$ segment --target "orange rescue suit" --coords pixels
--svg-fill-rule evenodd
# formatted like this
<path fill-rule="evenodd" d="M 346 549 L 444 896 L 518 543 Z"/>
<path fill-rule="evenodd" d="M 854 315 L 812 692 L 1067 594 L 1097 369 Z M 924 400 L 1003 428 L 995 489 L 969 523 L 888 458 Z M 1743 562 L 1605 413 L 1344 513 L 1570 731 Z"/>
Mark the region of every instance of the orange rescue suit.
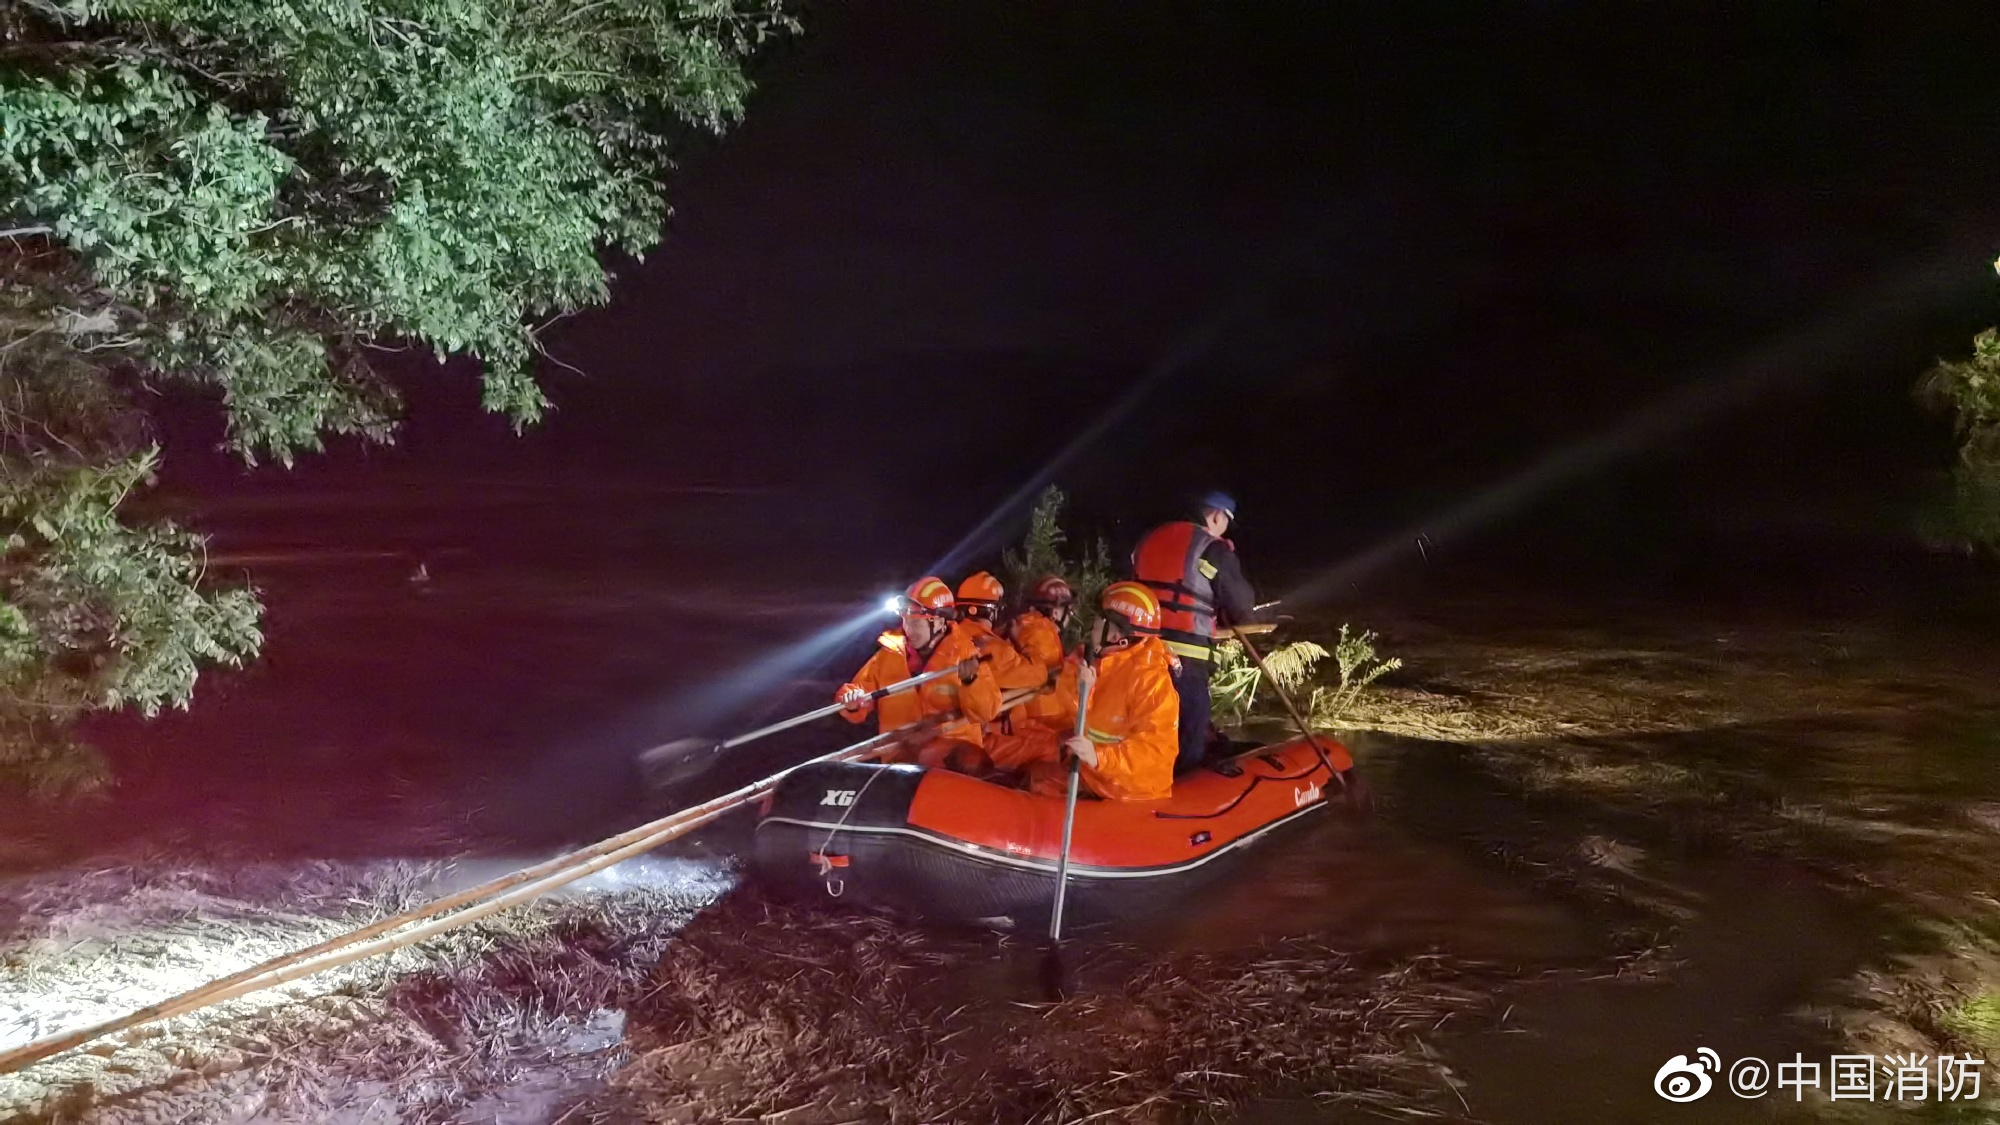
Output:
<path fill-rule="evenodd" d="M 1003 693 L 1028 688 L 1039 688 L 1047 684 L 1047 670 L 1022 655 L 1013 642 L 996 631 L 988 621 L 978 618 L 970 618 L 953 623 L 952 629 L 955 634 L 961 634 L 992 670 L 995 679 Z"/>
<path fill-rule="evenodd" d="M 913 689 L 884 696 L 879 702 L 880 729 L 884 732 L 908 725 L 932 715 L 957 710 L 962 716 L 937 730 L 936 740 L 964 742 L 974 747 L 982 746 L 982 726 L 1000 712 L 1002 690 L 989 663 L 981 660 L 974 682 L 965 685 L 956 676 L 947 676 Z M 913 651 L 901 629 L 892 629 L 878 637 L 878 647 L 850 683 L 872 692 L 926 672 L 945 669 L 975 655 L 972 641 L 954 628 L 946 632 L 926 659 Z M 876 703 L 840 712 L 849 722 L 861 723 Z"/>
<path fill-rule="evenodd" d="M 1059 672 L 1066 665 L 1060 627 L 1046 614 L 1030 610 L 1016 617 L 1009 627 L 1015 646 L 1027 661 L 1042 672 L 1046 684 L 1049 673 Z M 1054 727 L 1061 727 L 1065 707 L 1057 690 L 1036 695 L 1013 712 L 1017 720 L 1031 720 Z M 1073 677 L 1068 692 L 1073 702 L 1075 692 Z M 1074 702 L 1066 707 L 1073 723 Z"/>
<path fill-rule="evenodd" d="M 1087 707 L 1085 734 L 1095 746 L 1099 764 L 1081 767 L 1082 782 L 1099 797 L 1116 800 L 1157 800 L 1169 797 L 1178 745 L 1179 701 L 1170 677 L 1174 658 L 1158 638 L 1149 636 L 1103 654 Z M 1063 710 L 1059 736 L 1023 741 L 1009 747 L 1005 762 L 996 748 L 996 765 L 1027 766 L 1034 791 L 1059 795 L 1066 789 L 1066 767 L 1056 751 L 1060 741 L 1075 730 L 1077 698 L 1074 667 L 1066 668 L 1057 690 Z"/>

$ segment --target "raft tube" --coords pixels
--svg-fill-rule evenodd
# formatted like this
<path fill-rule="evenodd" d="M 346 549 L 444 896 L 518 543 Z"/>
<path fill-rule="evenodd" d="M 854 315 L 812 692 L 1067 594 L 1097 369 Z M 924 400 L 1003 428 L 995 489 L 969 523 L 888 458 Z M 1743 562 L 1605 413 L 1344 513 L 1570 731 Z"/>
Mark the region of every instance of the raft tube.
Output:
<path fill-rule="evenodd" d="M 751 873 L 777 892 L 959 924 L 1005 917 L 1022 924 L 1047 918 L 1054 889 L 1064 812 L 1063 798 L 1032 794 L 955 772 L 904 765 L 834 762 L 803 767 L 783 780 L 765 802 L 756 829 Z M 1169 799 L 1148 802 L 1078 801 L 1067 902 L 1079 917 L 1102 920 L 1166 906 L 1192 892 L 1257 842 L 1283 827 L 1311 816 L 1342 795 L 1352 767 L 1351 755 L 1338 742 L 1320 735 L 1317 747 L 1302 737 L 1213 762 L 1177 779 Z"/>

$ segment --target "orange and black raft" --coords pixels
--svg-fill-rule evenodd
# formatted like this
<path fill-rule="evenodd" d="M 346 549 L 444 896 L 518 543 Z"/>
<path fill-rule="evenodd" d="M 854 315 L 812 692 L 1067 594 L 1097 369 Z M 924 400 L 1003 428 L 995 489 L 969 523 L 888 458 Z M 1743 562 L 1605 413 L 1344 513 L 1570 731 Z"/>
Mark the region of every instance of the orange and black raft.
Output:
<path fill-rule="evenodd" d="M 1059 856 L 1065 802 L 948 771 L 872 763 L 827 763 L 804 767 L 780 782 L 756 824 L 753 874 L 775 890 L 954 923 L 1006 917 L 1020 922 L 1048 914 Z M 1081 801 L 1076 810 L 1068 899 L 1083 915 L 1103 919 L 1173 902 L 1274 830 L 1311 816 L 1342 795 L 1353 762 L 1345 746 L 1319 735 L 1316 744 L 1300 738 L 1211 763 L 1177 779 L 1169 799 L 1145 802 Z"/>

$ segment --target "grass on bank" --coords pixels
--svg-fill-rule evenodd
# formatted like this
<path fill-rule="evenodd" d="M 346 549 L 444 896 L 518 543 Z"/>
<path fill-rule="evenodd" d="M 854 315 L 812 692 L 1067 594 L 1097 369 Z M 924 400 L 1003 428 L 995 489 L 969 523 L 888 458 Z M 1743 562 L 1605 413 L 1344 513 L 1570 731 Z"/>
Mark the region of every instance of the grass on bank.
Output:
<path fill-rule="evenodd" d="M 676 927 L 728 886 L 727 878 L 713 872 L 677 883 L 591 890 L 506 911 L 429 941 L 94 1044 L 0 1078 L 0 1120 L 30 1124 L 203 1120 L 247 1108 L 322 1120 L 355 1099 L 387 1099 L 410 1122 L 442 1120 L 483 1093 L 562 1057 L 597 1013 L 617 1008 L 642 985 Z M 0 1042 L 17 1043 L 105 1018 L 378 919 L 431 897 L 436 864 L 317 864 L 227 870 L 154 864 L 116 866 L 20 881 L 8 888 L 5 905 L 13 921 L 0 932 Z"/>

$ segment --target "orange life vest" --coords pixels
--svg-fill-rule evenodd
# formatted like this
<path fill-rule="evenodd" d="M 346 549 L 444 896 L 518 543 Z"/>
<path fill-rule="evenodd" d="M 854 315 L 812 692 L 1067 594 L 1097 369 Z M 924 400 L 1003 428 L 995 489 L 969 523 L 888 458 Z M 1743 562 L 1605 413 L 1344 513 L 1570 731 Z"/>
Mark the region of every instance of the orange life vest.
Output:
<path fill-rule="evenodd" d="M 1217 539 L 1204 528 L 1186 520 L 1161 525 L 1143 537 L 1133 552 L 1134 578 L 1158 592 L 1161 600 L 1161 636 L 1169 650 L 1182 657 L 1203 660 L 1212 659 L 1216 619 L 1213 585 L 1214 567 L 1201 559 L 1203 554 Z"/>

